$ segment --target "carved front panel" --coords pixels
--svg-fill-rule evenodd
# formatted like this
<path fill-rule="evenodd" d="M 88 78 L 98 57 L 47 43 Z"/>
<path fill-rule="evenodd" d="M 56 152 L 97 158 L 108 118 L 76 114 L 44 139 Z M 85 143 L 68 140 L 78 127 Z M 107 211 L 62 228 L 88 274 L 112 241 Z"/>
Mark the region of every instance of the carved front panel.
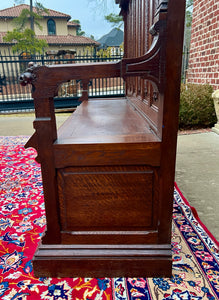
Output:
<path fill-rule="evenodd" d="M 153 170 L 143 167 L 134 168 L 130 167 L 108 167 L 95 168 L 66 168 L 58 171 L 61 220 L 62 231 L 87 231 L 91 230 L 106 231 L 115 231 L 122 230 L 126 231 L 139 230 L 148 230 L 153 228 L 156 217 L 154 210 L 157 204 L 153 200 L 154 173 Z"/>

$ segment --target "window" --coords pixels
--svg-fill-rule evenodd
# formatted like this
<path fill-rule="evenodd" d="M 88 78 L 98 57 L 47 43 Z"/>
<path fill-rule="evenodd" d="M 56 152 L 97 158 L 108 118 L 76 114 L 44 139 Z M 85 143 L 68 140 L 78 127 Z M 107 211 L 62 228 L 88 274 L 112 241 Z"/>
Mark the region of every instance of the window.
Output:
<path fill-rule="evenodd" d="M 56 35 L 56 25 L 54 20 L 53 19 L 49 19 L 47 23 L 48 31 L 48 35 Z"/>

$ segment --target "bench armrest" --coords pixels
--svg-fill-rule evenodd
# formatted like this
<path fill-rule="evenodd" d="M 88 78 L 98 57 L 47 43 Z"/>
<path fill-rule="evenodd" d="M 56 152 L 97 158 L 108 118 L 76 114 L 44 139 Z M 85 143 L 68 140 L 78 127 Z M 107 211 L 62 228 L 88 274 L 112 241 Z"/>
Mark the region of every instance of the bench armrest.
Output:
<path fill-rule="evenodd" d="M 33 98 L 44 97 L 52 97 L 56 96 L 59 85 L 65 82 L 75 79 L 79 79 L 83 81 L 88 81 L 93 78 L 114 77 L 120 77 L 120 61 L 115 63 L 90 63 L 78 64 L 58 65 L 40 66 L 34 65 L 28 68 L 20 77 L 20 83 L 24 86 L 28 84 L 32 84 L 33 88 L 32 94 Z"/>

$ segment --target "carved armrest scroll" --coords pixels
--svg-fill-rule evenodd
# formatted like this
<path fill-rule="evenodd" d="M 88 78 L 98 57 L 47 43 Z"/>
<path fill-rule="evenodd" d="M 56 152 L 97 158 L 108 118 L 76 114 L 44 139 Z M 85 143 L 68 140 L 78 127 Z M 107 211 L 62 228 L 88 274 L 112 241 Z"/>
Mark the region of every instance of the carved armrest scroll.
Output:
<path fill-rule="evenodd" d="M 120 62 L 116 62 L 114 63 L 95 63 L 77 64 L 59 65 L 39 66 L 35 65 L 27 69 L 20 77 L 20 83 L 23 85 L 32 84 L 33 89 L 32 94 L 34 98 L 41 97 L 50 97 L 52 98 L 57 95 L 58 88 L 62 83 L 67 82 L 74 79 L 79 79 L 83 81 L 89 80 L 93 78 L 116 77 L 120 77 Z"/>

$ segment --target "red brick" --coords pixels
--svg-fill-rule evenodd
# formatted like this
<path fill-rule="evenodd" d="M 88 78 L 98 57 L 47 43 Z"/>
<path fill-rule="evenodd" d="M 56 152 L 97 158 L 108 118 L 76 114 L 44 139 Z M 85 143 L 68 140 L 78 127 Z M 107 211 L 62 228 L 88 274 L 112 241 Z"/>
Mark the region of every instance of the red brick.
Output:
<path fill-rule="evenodd" d="M 189 60 L 189 69 L 187 75 L 188 82 L 200 83 L 204 83 L 209 82 L 215 88 L 219 88 L 219 67 L 218 69 L 219 62 L 219 4 L 218 0 L 194 0 L 193 7 L 193 17 L 191 35 L 190 55 Z"/>

